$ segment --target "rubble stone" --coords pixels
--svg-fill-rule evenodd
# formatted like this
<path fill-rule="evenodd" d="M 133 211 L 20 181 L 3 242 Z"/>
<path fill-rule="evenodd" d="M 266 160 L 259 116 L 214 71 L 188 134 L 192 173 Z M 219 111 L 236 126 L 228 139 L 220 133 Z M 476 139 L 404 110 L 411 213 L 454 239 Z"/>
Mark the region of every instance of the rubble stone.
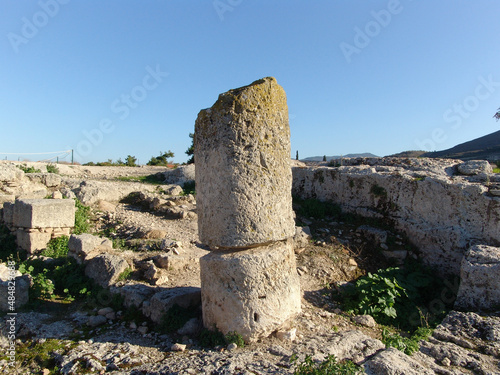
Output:
<path fill-rule="evenodd" d="M 473 311 L 497 309 L 500 305 L 500 248 L 483 245 L 476 245 L 471 247 L 464 257 L 462 264 L 460 275 L 460 284 L 456 301 L 455 302 L 455 308 Z"/>

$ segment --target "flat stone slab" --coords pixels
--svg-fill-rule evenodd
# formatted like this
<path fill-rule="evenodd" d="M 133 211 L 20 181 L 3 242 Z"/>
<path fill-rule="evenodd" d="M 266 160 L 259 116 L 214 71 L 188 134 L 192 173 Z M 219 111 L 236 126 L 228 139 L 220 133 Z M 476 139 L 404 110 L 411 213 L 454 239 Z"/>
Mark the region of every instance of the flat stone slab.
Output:
<path fill-rule="evenodd" d="M 13 213 L 13 225 L 17 227 L 28 228 L 46 228 L 69 227 L 74 227 L 75 223 L 75 202 L 71 199 L 20 199 L 15 202 Z"/>

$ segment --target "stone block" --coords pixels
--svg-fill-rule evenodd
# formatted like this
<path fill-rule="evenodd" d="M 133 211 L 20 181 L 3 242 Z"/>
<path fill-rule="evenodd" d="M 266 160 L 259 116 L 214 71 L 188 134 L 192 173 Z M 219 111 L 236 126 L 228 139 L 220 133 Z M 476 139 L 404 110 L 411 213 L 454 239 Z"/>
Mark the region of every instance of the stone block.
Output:
<path fill-rule="evenodd" d="M 9 202 L 5 202 L 3 205 L 3 221 L 7 226 L 11 226 L 13 223 L 14 203 Z"/>
<path fill-rule="evenodd" d="M 14 203 L 15 201 L 15 197 L 14 195 L 10 195 L 0 194 L 0 222 L 4 220 L 3 217 L 3 207 L 4 203 Z"/>
<path fill-rule="evenodd" d="M 51 173 L 29 173 L 24 175 L 31 181 L 41 183 L 48 187 L 56 187 L 60 185 L 62 181 L 61 177 L 57 174 Z"/>
<path fill-rule="evenodd" d="M 148 301 L 143 303 L 142 311 L 145 316 L 150 318 L 153 322 L 158 324 L 161 323 L 163 317 L 168 311 L 172 307 L 176 304 L 183 308 L 196 308 L 200 303 L 200 289 L 193 287 L 181 287 L 177 288 L 166 289 L 157 293 Z"/>
<path fill-rule="evenodd" d="M 198 115 L 195 126 L 195 148 L 197 203 L 199 234 L 201 242 L 213 248 L 226 248 L 245 247 L 287 239 L 295 235 L 295 226 L 293 217 L 291 191 L 292 177 L 290 163 L 290 133 L 285 90 L 279 86 L 274 78 L 264 78 L 244 87 L 228 91 L 220 95 L 217 101 L 210 109 L 202 110 Z"/>
<path fill-rule="evenodd" d="M 77 260 L 78 263 L 81 264 L 85 261 L 90 259 L 101 253 L 107 251 L 100 251 L 103 246 L 111 250 L 113 245 L 111 240 L 92 235 L 93 234 L 82 234 L 78 235 L 71 235 L 69 241 L 68 246 L 69 250 L 67 255 Z"/>
<path fill-rule="evenodd" d="M 42 232 L 36 231 L 30 232 L 21 228 L 16 231 L 16 238 L 17 244 L 20 248 L 25 250 L 31 254 L 46 249 L 48 243 L 52 237 L 52 233 L 48 232 Z"/>
<path fill-rule="evenodd" d="M 455 309 L 474 311 L 498 309 L 500 305 L 500 248 L 483 245 L 475 245 L 469 249 L 462 260 L 460 276 L 460 284 L 455 304 Z"/>
<path fill-rule="evenodd" d="M 112 287 L 110 292 L 120 294 L 124 299 L 124 304 L 126 307 L 130 307 L 134 306 L 141 309 L 143 302 L 148 300 L 157 292 L 156 288 L 148 285 L 140 284 L 135 284 L 133 285 L 125 285 L 122 287 Z"/>
<path fill-rule="evenodd" d="M 14 278 L 15 295 L 15 310 L 19 309 L 26 304 L 29 300 L 29 290 L 31 282 L 31 275 L 24 275 L 22 276 L 18 276 Z M 0 311 L 7 312 L 11 312 L 8 298 L 9 298 L 9 287 L 14 285 L 10 284 L 8 279 L 4 280 L 0 279 Z"/>
<path fill-rule="evenodd" d="M 366 374 L 369 375 L 392 375 L 396 374 L 415 375 L 434 375 L 435 372 L 427 368 L 416 360 L 402 352 L 394 348 L 389 348 L 380 352 L 365 363 L 363 367 Z"/>
<path fill-rule="evenodd" d="M 108 287 L 112 284 L 116 282 L 120 274 L 128 268 L 129 266 L 125 259 L 117 255 L 107 253 L 103 253 L 91 259 L 87 264 L 85 271 L 86 276 L 94 280 L 98 284 L 104 288 Z"/>
<path fill-rule="evenodd" d="M 287 325 L 301 310 L 301 295 L 299 278 L 297 273 L 292 239 L 284 242 L 276 242 L 271 245 L 240 251 L 213 252 L 200 259 L 202 293 L 203 325 L 210 329 L 215 327 L 225 334 L 231 331 L 235 331 L 242 335 L 246 342 L 253 342 L 260 338 L 269 336 L 273 332 Z"/>
<path fill-rule="evenodd" d="M 15 311 L 16 310 L 26 304 L 29 299 L 29 289 L 31 282 L 31 276 L 27 275 L 23 275 L 17 270 L 13 270 L 8 267 L 6 263 L 0 263 L 0 311 L 9 312 L 7 311 L 13 312 L 9 307 L 13 306 Z M 13 297 L 15 301 L 15 305 L 9 305 L 9 296 Z M 12 296 L 12 289 L 14 286 L 15 294 Z M 9 285 L 11 288 L 11 294 L 9 294 Z"/>
<path fill-rule="evenodd" d="M 21 199 L 16 201 L 14 206 L 13 225 L 17 227 L 28 228 L 65 227 L 74 227 L 75 219 L 75 202 L 72 200 L 35 199 Z"/>

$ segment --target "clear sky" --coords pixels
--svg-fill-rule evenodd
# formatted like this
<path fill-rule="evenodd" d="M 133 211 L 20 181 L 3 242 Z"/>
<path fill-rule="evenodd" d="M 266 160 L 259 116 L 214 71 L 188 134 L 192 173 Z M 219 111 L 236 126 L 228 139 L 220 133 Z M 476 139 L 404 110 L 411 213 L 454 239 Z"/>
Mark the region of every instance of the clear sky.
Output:
<path fill-rule="evenodd" d="M 496 0 L 393 0 L 387 1 L 335 0 L 105 0 L 0 0 L 0 159 L 8 153 L 32 153 L 74 149 L 76 162 L 115 160 L 132 154 L 143 164 L 162 151 L 173 150 L 176 162 L 184 162 L 198 112 L 214 104 L 220 92 L 245 85 L 265 76 L 274 76 L 287 92 L 292 139 L 292 158 L 299 151 L 300 157 L 368 152 L 382 156 L 406 150 L 442 150 L 500 129 L 493 116 L 500 105 L 500 2 Z M 20 155 L 35 161 L 41 157 Z M 8 155 L 11 160 L 20 156 Z"/>

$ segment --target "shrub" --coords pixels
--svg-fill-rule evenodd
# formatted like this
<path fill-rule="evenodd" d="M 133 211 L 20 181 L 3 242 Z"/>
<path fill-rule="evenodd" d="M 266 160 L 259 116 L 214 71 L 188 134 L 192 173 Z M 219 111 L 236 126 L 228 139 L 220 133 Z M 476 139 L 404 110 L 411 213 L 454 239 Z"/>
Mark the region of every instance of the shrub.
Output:
<path fill-rule="evenodd" d="M 156 157 L 152 157 L 148 163 L 147 164 L 147 165 L 156 166 L 168 166 L 169 162 L 168 162 L 167 158 L 172 158 L 174 157 L 174 153 L 169 150 L 168 152 L 160 152 L 160 155 Z"/>
<path fill-rule="evenodd" d="M 226 344 L 226 340 L 224 336 L 219 330 L 214 327 L 214 329 L 213 330 L 205 329 L 202 330 L 199 340 L 202 347 L 210 348 Z"/>
<path fill-rule="evenodd" d="M 48 164 L 46 167 L 48 173 L 52 173 L 57 174 L 59 173 L 59 170 L 55 164 Z"/>
<path fill-rule="evenodd" d="M 230 332 L 228 332 L 225 336 L 225 340 L 227 344 L 234 343 L 239 347 L 244 347 L 245 345 L 244 339 L 243 339 L 242 335 L 234 331 Z"/>
<path fill-rule="evenodd" d="M 168 310 L 162 318 L 161 322 L 159 326 L 159 331 L 167 333 L 172 333 L 183 327 L 186 323 L 188 321 L 193 318 L 198 316 L 199 314 L 197 307 L 191 308 L 185 308 L 175 304 Z"/>
<path fill-rule="evenodd" d="M 411 337 L 404 337 L 397 333 L 392 333 L 386 328 L 383 329 L 382 336 L 382 342 L 388 347 L 393 347 L 403 352 L 408 355 L 411 355 L 419 350 L 420 344 L 419 345 L 420 340 L 427 340 L 432 333 L 432 329 L 429 328 L 419 327 Z"/>
<path fill-rule="evenodd" d="M 75 234 L 80 234 L 88 232 L 90 228 L 90 223 L 89 225 L 90 217 L 90 208 L 84 205 L 77 199 L 75 201 L 76 208 L 75 217 L 75 226 L 73 232 Z"/>
<path fill-rule="evenodd" d="M 188 195 L 190 194 L 195 195 L 196 193 L 196 186 L 195 181 L 190 181 L 183 184 L 183 191 L 182 195 Z"/>
<path fill-rule="evenodd" d="M 431 319 L 431 323 L 438 322 L 445 313 L 446 308 L 452 308 L 452 301 L 447 301 L 447 306 L 440 296 L 446 288 L 442 280 L 437 277 L 431 270 L 416 263 L 408 265 L 404 268 L 389 268 L 361 277 L 353 284 L 349 284 L 341 290 L 340 295 L 336 296 L 342 303 L 345 310 L 355 314 L 368 314 L 373 316 L 377 323 L 396 326 L 408 331 L 414 331 L 421 323 L 422 319 Z M 437 299 L 445 310 L 441 311 L 431 308 L 432 314 L 426 316 L 422 313 L 426 310 L 426 306 L 431 306 Z"/>
<path fill-rule="evenodd" d="M 18 165 L 18 169 L 19 167 L 25 173 L 41 173 L 41 170 L 34 167 L 33 166 L 29 167 L 25 164 L 21 165 Z"/>
<path fill-rule="evenodd" d="M 47 248 L 41 252 L 41 255 L 48 257 L 55 258 L 66 257 L 69 250 L 68 245 L 69 241 L 69 237 L 65 236 L 60 237 L 51 239 L 47 245 Z"/>

